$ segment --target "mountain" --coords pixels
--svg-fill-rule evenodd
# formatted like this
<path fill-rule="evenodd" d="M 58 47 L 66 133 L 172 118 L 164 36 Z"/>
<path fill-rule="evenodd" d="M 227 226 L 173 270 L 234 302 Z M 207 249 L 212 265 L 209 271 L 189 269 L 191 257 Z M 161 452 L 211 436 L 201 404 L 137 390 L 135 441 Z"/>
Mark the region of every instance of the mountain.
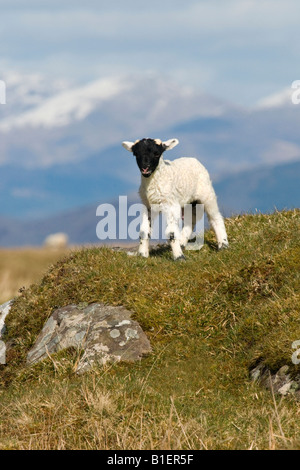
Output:
<path fill-rule="evenodd" d="M 126 139 L 135 139 L 139 136 L 148 136 L 157 131 L 161 134 L 162 130 L 182 121 L 199 115 L 212 116 L 221 114 L 229 106 L 217 99 L 181 86 L 155 76 L 148 75 L 134 77 L 104 78 L 86 85 L 70 88 L 44 98 L 41 103 L 22 112 L 9 103 L 12 92 L 7 83 L 7 105 L 1 107 L 0 112 L 5 108 L 6 114 L 2 119 L 0 113 L 0 149 L 2 165 L 13 164 L 28 168 L 50 168 L 55 165 L 84 161 L 92 155 Z M 27 101 L 27 94 L 22 99 Z M 6 116 L 9 108 L 10 114 Z"/>
<path fill-rule="evenodd" d="M 138 187 L 138 173 L 133 158 L 128 158 L 126 154 L 118 159 L 124 159 L 127 173 L 127 177 L 122 177 L 121 163 L 115 157 L 115 163 L 112 153 L 117 152 L 115 148 L 111 150 L 91 157 L 85 162 L 57 165 L 50 168 L 24 168 L 19 172 L 14 165 L 6 165 L 1 168 L 0 191 L 0 198 L 3 203 L 1 209 L 1 215 L 8 217 L 15 215 L 22 219 L 34 219 L 49 216 L 102 200 L 110 201 L 119 194 L 127 194 Z M 130 177 L 130 169 L 135 177 Z M 121 148 L 120 153 L 124 154 Z"/>
<path fill-rule="evenodd" d="M 74 242 L 95 240 L 94 235 L 80 236 L 73 226 L 73 217 L 83 217 L 81 207 L 93 207 L 91 218 L 99 202 L 109 202 L 121 195 L 132 194 L 139 187 L 139 174 L 134 157 L 121 147 L 121 142 L 149 136 L 164 139 L 177 137 L 181 144 L 165 156 L 170 160 L 182 156 L 197 157 L 208 168 L 226 210 L 236 211 L 252 209 L 269 210 L 278 205 L 279 168 L 284 168 L 285 193 L 284 206 L 293 207 L 297 198 L 290 190 L 294 185 L 300 159 L 300 107 L 292 103 L 290 94 L 286 91 L 262 101 L 251 109 L 242 109 L 232 104 L 152 74 L 115 77 L 104 77 L 87 84 L 70 83 L 63 80 L 52 81 L 38 75 L 24 75 L 13 72 L 3 77 L 7 85 L 7 104 L 0 106 L 0 206 L 1 228 L 0 243 L 25 244 L 41 243 L 48 232 L 57 231 L 61 214 L 71 218 L 65 231 L 70 232 Z M 295 163 L 294 173 L 287 168 Z M 12 227 L 18 227 L 10 238 Z M 267 183 L 272 176 L 274 185 Z M 87 233 L 83 225 L 81 233 Z M 266 184 L 261 178 L 265 174 Z M 267 187 L 265 194 L 260 190 Z"/>
<path fill-rule="evenodd" d="M 101 218 L 96 216 L 97 207 L 101 204 L 110 204 L 116 208 L 117 220 L 117 233 L 119 233 L 119 199 L 113 199 L 109 201 L 104 200 L 68 211 L 59 213 L 54 216 L 32 220 L 23 220 L 0 217 L 0 246 L 6 247 L 11 246 L 42 245 L 47 235 L 51 233 L 62 232 L 67 233 L 71 244 L 92 244 L 100 242 L 96 234 L 96 227 Z M 128 197 L 128 207 L 133 204 L 139 201 L 138 195 L 134 193 Z M 129 223 L 134 217 L 128 217 Z M 108 239 L 107 243 L 112 243 Z"/>
<path fill-rule="evenodd" d="M 223 214 L 227 216 L 243 212 L 272 212 L 276 209 L 280 210 L 300 207 L 300 191 L 299 187 L 300 175 L 300 162 L 293 162 L 283 165 L 278 165 L 270 168 L 265 167 L 249 171 L 244 171 L 215 183 L 214 185 L 218 198 L 220 208 Z M 0 218 L 0 246 L 41 245 L 48 234 L 58 232 L 63 232 L 67 233 L 72 244 L 101 243 L 96 234 L 96 227 L 101 218 L 96 216 L 96 210 L 99 205 L 107 203 L 111 204 L 116 208 L 117 228 L 117 234 L 119 229 L 119 199 L 106 199 L 69 211 L 63 212 L 51 217 L 46 217 L 35 220 L 24 221 L 16 219 Z M 127 207 L 140 201 L 136 192 L 129 194 Z M 106 242 L 118 243 L 118 239 Z M 128 222 L 132 221 L 134 217 L 128 217 Z"/>
<path fill-rule="evenodd" d="M 283 165 L 279 165 L 272 167 L 265 167 L 249 171 L 245 171 L 224 179 L 215 184 L 215 190 L 219 197 L 219 203 L 224 213 L 228 216 L 235 214 L 260 211 L 258 212 L 267 213 L 277 210 L 291 209 L 300 207 L 300 188 L 299 184 L 300 178 L 300 162 L 294 162 Z"/>
<path fill-rule="evenodd" d="M 182 148 L 184 148 L 186 156 L 198 156 L 200 160 L 208 169 L 213 177 L 218 180 L 224 179 L 225 177 L 243 170 L 249 170 L 266 165 L 271 166 L 300 160 L 300 135 L 297 129 L 300 124 L 300 107 L 295 106 L 279 108 L 275 110 L 267 108 L 257 108 L 245 111 L 238 110 L 215 117 L 198 117 L 176 125 L 169 130 L 168 134 L 178 137 Z"/>
<path fill-rule="evenodd" d="M 105 198 L 110 199 L 122 193 L 128 194 L 138 186 L 138 174 L 134 161 L 121 147 L 121 141 L 151 135 L 156 135 L 163 138 L 163 129 L 167 129 L 180 122 L 199 116 L 213 117 L 229 111 L 232 107 L 217 99 L 150 74 L 132 77 L 102 78 L 91 83 L 76 86 L 64 83 L 51 83 L 47 86 L 46 80 L 39 76 L 22 76 L 15 74 L 7 74 L 7 104 L 0 107 L 0 198 L 2 202 L 0 215 L 31 218 L 46 216 L 88 204 Z"/>
<path fill-rule="evenodd" d="M 292 83 L 291 87 L 285 89 L 278 92 L 265 97 L 259 101 L 255 106 L 259 109 L 269 109 L 282 108 L 293 107 L 293 105 L 298 104 L 299 96 L 299 88 L 300 82 L 296 81 Z"/>
<path fill-rule="evenodd" d="M 11 115 L 17 116 L 39 107 L 49 98 L 69 89 L 73 84 L 64 79 L 50 80 L 46 77 L 37 73 L 33 74 L 23 74 L 17 71 L 8 70 L 3 72 L 1 75 L 1 80 L 5 81 L 7 92 L 7 100 L 6 105 L 1 107 L 1 120 L 13 116 Z"/>

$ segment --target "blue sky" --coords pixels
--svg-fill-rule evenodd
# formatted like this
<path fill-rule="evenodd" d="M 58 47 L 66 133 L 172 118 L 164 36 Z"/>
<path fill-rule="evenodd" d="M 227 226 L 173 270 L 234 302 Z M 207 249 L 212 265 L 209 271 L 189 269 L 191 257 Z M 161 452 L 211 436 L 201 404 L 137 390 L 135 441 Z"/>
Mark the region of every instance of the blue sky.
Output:
<path fill-rule="evenodd" d="M 0 77 L 7 70 L 15 70 L 27 73 L 42 73 L 51 79 L 64 77 L 76 82 L 86 82 L 103 76 L 138 73 L 151 71 L 241 105 L 253 105 L 260 99 L 290 86 L 294 80 L 300 79 L 299 62 L 300 51 L 299 30 L 300 0 L 153 0 L 145 2 L 138 0 L 88 0 L 84 1 L 66 0 L 37 1 L 33 0 L 0 0 Z"/>

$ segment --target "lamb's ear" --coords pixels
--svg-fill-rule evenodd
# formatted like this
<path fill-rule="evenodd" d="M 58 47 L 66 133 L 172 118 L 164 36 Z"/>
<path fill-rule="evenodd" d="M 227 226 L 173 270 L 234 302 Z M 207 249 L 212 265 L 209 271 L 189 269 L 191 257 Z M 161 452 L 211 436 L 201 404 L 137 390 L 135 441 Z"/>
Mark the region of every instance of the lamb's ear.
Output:
<path fill-rule="evenodd" d="M 175 147 L 175 146 L 179 144 L 179 140 L 177 139 L 170 139 L 162 143 L 163 146 L 165 150 L 170 150 Z"/>
<path fill-rule="evenodd" d="M 134 145 L 134 143 L 132 142 L 126 141 L 125 140 L 122 144 L 123 147 L 127 150 L 131 152 L 132 152 L 132 148 Z"/>

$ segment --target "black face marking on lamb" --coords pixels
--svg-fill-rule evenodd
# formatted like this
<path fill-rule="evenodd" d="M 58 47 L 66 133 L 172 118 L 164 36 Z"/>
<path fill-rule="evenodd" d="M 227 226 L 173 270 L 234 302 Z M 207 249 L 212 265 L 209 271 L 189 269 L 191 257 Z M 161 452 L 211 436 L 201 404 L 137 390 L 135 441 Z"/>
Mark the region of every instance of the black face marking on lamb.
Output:
<path fill-rule="evenodd" d="M 132 151 L 136 158 L 137 164 L 141 172 L 142 176 L 148 178 L 154 172 L 158 165 L 161 156 L 165 149 L 162 143 L 158 143 L 158 142 L 152 139 L 142 139 L 135 144 L 132 148 Z"/>

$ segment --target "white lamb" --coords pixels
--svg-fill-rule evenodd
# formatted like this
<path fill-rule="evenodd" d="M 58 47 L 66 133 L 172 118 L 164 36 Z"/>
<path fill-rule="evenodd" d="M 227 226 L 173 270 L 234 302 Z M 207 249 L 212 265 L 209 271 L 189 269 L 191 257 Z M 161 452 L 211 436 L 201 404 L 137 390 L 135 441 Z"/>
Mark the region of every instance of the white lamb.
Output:
<path fill-rule="evenodd" d="M 171 139 L 165 142 L 158 139 L 142 139 L 135 142 L 123 142 L 123 147 L 135 155 L 141 174 L 141 184 L 139 192 L 145 208 L 142 218 L 140 234 L 139 254 L 144 257 L 149 257 L 150 219 L 150 210 L 152 205 L 159 206 L 159 210 L 165 214 L 167 223 L 166 236 L 170 241 L 174 260 L 185 259 L 182 250 L 186 245 L 196 222 L 194 210 L 192 222 L 185 225 L 180 233 L 179 225 L 182 210 L 186 204 L 203 204 L 210 223 L 215 233 L 218 245 L 218 249 L 227 248 L 228 244 L 227 236 L 223 218 L 219 210 L 215 193 L 208 173 L 204 166 L 195 158 L 180 158 L 173 161 L 164 160 L 162 155 L 165 150 L 170 150 L 180 142 L 176 139 Z"/>

